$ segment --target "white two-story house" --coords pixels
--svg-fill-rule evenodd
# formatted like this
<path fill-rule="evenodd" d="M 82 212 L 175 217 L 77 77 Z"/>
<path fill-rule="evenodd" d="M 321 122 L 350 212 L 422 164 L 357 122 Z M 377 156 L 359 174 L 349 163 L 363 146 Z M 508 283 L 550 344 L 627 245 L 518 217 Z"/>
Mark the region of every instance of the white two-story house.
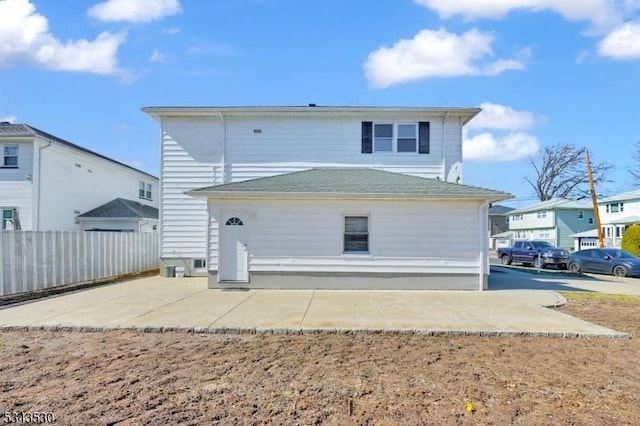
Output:
<path fill-rule="evenodd" d="M 490 203 L 512 197 L 508 193 L 462 185 L 462 127 L 481 110 L 472 108 L 318 107 L 311 104 L 304 107 L 147 107 L 142 110 L 159 121 L 161 131 L 160 254 L 163 265 L 184 267 L 187 275 L 208 275 L 210 287 L 309 288 L 437 288 L 484 289 L 489 271 L 487 213 Z"/>
<path fill-rule="evenodd" d="M 132 213 L 121 208 L 116 210 L 112 201 L 118 199 L 127 199 L 129 206 L 138 205 L 158 209 L 158 179 L 154 176 L 59 138 L 28 125 L 3 122 L 0 126 L 0 209 L 2 215 L 1 230 L 61 231 L 80 230 L 153 231 L 153 220 L 157 224 L 157 213 L 142 208 Z M 103 217 L 78 217 L 102 206 Z M 132 219 L 127 222 L 121 216 L 122 211 Z M 135 223 L 132 218 L 135 214 L 149 217 L 139 217 Z"/>
<path fill-rule="evenodd" d="M 598 201 L 598 207 L 600 219 L 602 227 L 604 242 L 606 247 L 620 247 L 623 235 L 626 227 L 633 224 L 640 223 L 640 189 L 627 192 L 615 195 Z"/>
<path fill-rule="evenodd" d="M 573 249 L 574 245 L 573 235 L 594 228 L 594 215 L 591 200 L 575 200 L 559 198 L 549 200 L 533 204 L 524 208 L 509 211 L 509 229 L 512 233 L 513 240 L 543 240 L 562 248 Z"/>

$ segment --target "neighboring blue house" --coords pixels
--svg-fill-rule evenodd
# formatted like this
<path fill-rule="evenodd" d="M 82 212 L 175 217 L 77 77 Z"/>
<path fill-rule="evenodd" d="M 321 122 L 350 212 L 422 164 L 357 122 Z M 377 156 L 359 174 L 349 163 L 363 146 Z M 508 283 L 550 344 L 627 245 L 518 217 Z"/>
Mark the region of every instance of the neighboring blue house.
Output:
<path fill-rule="evenodd" d="M 573 235 L 594 228 L 594 214 L 591 200 L 575 200 L 556 198 L 551 200 L 540 202 L 530 206 L 509 212 L 509 230 L 513 232 L 512 236 L 513 240 L 545 240 L 559 247 L 569 250 L 574 250 L 574 240 Z"/>

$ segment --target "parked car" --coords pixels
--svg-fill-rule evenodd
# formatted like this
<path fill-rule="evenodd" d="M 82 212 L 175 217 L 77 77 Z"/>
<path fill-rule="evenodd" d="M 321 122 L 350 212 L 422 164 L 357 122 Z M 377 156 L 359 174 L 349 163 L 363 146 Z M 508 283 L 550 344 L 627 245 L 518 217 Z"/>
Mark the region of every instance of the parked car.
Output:
<path fill-rule="evenodd" d="M 620 249 L 610 248 L 602 249 L 588 249 L 582 250 L 572 253 L 569 257 L 569 270 L 574 273 L 583 272 L 588 272 L 610 274 L 621 277 L 628 276 L 640 276 L 640 259 L 632 254 Z"/>
<path fill-rule="evenodd" d="M 516 241 L 511 248 L 499 248 L 497 254 L 503 265 L 509 265 L 513 262 L 521 263 L 527 266 L 532 265 L 542 268 L 548 265 L 555 265 L 562 269 L 566 269 L 568 262 L 569 252 L 563 249 L 558 248 L 546 241 Z"/>

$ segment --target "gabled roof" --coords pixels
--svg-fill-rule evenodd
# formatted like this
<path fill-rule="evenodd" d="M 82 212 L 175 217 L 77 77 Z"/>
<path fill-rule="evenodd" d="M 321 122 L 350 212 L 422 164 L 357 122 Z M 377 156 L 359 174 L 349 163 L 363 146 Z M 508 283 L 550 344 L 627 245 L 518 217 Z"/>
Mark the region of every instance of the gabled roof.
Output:
<path fill-rule="evenodd" d="M 514 208 L 501 205 L 492 205 L 489 209 L 488 213 L 490 216 L 497 215 L 495 216 L 505 215 L 510 212 L 516 209 L 514 209 Z"/>
<path fill-rule="evenodd" d="M 570 209 L 579 210 L 593 210 L 593 206 L 591 200 L 574 200 L 562 198 L 555 198 L 553 199 L 537 203 L 527 207 L 513 210 L 509 214 L 516 214 L 550 210 Z"/>
<path fill-rule="evenodd" d="M 264 198 L 278 196 L 348 197 L 407 198 L 478 199 L 496 201 L 512 198 L 512 195 L 503 192 L 459 184 L 366 168 L 315 168 L 315 169 L 256 179 L 213 186 L 194 190 L 186 193 L 193 196 L 222 197 L 252 197 Z"/>
<path fill-rule="evenodd" d="M 333 116 L 340 117 L 353 116 L 364 117 L 382 113 L 387 116 L 398 117 L 414 117 L 428 115 L 442 117 L 461 117 L 463 126 L 482 110 L 476 107 L 394 107 L 372 106 L 317 106 L 313 103 L 306 106 L 155 106 L 143 107 L 142 111 L 157 119 L 164 117 L 209 116 L 217 117 L 221 115 L 248 116 L 301 116 L 305 117 L 314 116 Z"/>
<path fill-rule="evenodd" d="M 4 137 L 34 137 L 38 136 L 63 145 L 68 147 L 100 158 L 132 170 L 136 172 L 144 174 L 157 180 L 158 178 L 150 174 L 118 161 L 80 146 L 72 143 L 26 124 L 15 124 L 4 122 L 0 124 L 0 139 Z"/>
<path fill-rule="evenodd" d="M 144 219 L 158 219 L 158 209 L 154 207 L 142 204 L 138 202 L 120 198 L 117 198 L 94 209 L 77 216 L 79 218 L 121 218 Z"/>
<path fill-rule="evenodd" d="M 609 197 L 603 199 L 598 201 L 598 204 L 603 204 L 613 202 L 625 201 L 634 200 L 640 200 L 640 189 L 638 190 L 634 190 L 622 193 Z"/>

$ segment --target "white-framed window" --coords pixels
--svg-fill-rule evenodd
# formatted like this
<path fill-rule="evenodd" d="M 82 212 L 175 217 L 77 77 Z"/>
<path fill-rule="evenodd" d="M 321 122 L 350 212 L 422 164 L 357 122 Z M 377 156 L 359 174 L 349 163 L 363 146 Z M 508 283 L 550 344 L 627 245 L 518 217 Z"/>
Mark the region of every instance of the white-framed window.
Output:
<path fill-rule="evenodd" d="M 624 210 L 624 203 L 622 202 L 615 202 L 617 203 L 612 203 L 606 204 L 606 212 L 609 213 L 614 213 L 623 212 Z"/>
<path fill-rule="evenodd" d="M 515 215 L 511 215 L 511 220 L 514 222 L 518 221 L 522 221 L 523 219 L 523 214 L 513 214 Z"/>
<path fill-rule="evenodd" d="M 2 167 L 17 168 L 18 166 L 18 145 L 4 145 L 2 152 L 3 156 Z"/>
<path fill-rule="evenodd" d="M 527 237 L 527 231 L 515 231 L 514 238 L 517 239 L 526 239 Z"/>
<path fill-rule="evenodd" d="M 369 226 L 368 224 L 369 220 L 368 216 L 360 215 L 344 216 L 344 253 L 369 253 Z"/>
<path fill-rule="evenodd" d="M 10 229 L 8 230 L 14 229 L 14 208 L 1 208 L 2 216 L 2 220 L 1 227 L 0 229 L 5 230 Z"/>
<path fill-rule="evenodd" d="M 193 259 L 193 269 L 205 269 L 206 267 L 206 260 L 204 259 Z"/>
<path fill-rule="evenodd" d="M 396 150 L 401 153 L 404 152 L 412 153 L 416 153 L 417 151 L 418 131 L 417 124 L 397 124 L 397 139 Z"/>
<path fill-rule="evenodd" d="M 374 152 L 393 152 L 393 141 L 394 139 L 393 124 L 374 124 Z"/>
<path fill-rule="evenodd" d="M 537 219 L 543 219 L 547 217 L 547 211 L 538 211 L 536 214 Z"/>
<path fill-rule="evenodd" d="M 417 153 L 418 149 L 418 123 L 376 123 L 373 127 L 373 139 L 374 143 L 373 150 L 375 152 Z"/>
<path fill-rule="evenodd" d="M 541 239 L 549 239 L 551 236 L 551 234 L 549 230 L 544 230 L 540 231 L 540 235 L 539 233 Z"/>
<path fill-rule="evenodd" d="M 139 198 L 148 200 L 152 200 L 152 185 L 143 181 L 139 181 Z"/>

